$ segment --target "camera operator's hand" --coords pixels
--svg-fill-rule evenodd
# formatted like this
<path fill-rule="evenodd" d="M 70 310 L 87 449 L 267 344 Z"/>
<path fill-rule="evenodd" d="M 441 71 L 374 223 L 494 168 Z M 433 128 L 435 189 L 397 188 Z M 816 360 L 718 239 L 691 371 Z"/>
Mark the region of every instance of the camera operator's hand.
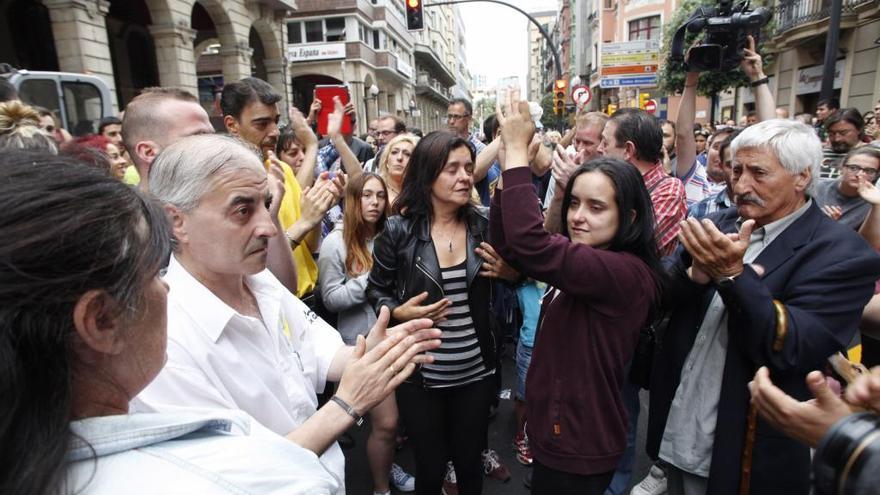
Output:
<path fill-rule="evenodd" d="M 743 51 L 743 57 L 741 61 L 741 68 L 751 82 L 757 81 L 766 77 L 763 71 L 763 62 L 761 57 L 757 52 L 754 37 L 747 35 L 747 46 Z"/>

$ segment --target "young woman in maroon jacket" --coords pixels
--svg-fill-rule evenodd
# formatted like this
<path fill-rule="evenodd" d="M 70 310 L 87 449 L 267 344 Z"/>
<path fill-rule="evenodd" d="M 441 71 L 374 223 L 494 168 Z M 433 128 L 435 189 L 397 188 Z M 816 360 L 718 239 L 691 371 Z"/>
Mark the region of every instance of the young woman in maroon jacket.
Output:
<path fill-rule="evenodd" d="M 534 130 L 526 103 L 520 103 L 502 123 L 502 138 L 505 148 L 504 172 L 493 199 L 490 216 L 490 236 L 500 255 L 525 275 L 546 282 L 550 286 L 544 296 L 531 366 L 527 378 L 527 432 L 534 458 L 532 494 L 601 494 L 609 484 L 626 444 L 627 413 L 620 396 L 628 365 L 633 357 L 640 329 L 647 323 L 659 302 L 661 273 L 654 237 L 652 206 L 640 173 L 634 166 L 619 160 L 601 157 L 582 166 L 573 173 L 566 184 L 561 214 L 562 235 L 546 232 L 528 165 L 527 148 Z"/>

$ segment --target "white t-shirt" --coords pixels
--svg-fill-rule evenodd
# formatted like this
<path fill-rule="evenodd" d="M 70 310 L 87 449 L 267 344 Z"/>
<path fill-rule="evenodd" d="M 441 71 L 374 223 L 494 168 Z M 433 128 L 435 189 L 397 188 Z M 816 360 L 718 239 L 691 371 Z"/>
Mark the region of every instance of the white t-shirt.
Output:
<path fill-rule="evenodd" d="M 245 411 L 270 430 L 283 436 L 297 428 L 317 411 L 316 393 L 323 391 L 332 359 L 343 345 L 339 333 L 316 315 L 303 303 L 295 297 L 267 270 L 247 278 L 246 282 L 257 301 L 262 320 L 242 315 L 223 302 L 189 273 L 173 256 L 164 280 L 171 286 L 168 301 L 168 344 L 166 365 L 154 381 L 132 401 L 132 410 L 142 412 L 172 412 L 183 407 L 238 409 Z M 344 455 L 336 442 L 320 458 L 337 479 L 344 480 Z"/>

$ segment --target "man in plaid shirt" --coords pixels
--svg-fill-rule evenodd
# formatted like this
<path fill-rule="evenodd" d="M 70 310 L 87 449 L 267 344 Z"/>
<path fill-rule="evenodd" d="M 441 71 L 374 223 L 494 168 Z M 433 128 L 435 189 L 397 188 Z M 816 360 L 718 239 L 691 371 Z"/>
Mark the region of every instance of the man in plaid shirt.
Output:
<path fill-rule="evenodd" d="M 680 180 L 666 174 L 662 166 L 662 130 L 658 120 L 643 110 L 631 108 L 623 108 L 614 113 L 602 132 L 602 141 L 599 146 L 599 153 L 627 161 L 638 168 L 642 175 L 653 204 L 655 219 L 655 236 L 660 254 L 664 256 L 671 254 L 677 246 L 677 235 L 680 229 L 679 223 L 686 218 L 687 210 L 684 186 Z"/>

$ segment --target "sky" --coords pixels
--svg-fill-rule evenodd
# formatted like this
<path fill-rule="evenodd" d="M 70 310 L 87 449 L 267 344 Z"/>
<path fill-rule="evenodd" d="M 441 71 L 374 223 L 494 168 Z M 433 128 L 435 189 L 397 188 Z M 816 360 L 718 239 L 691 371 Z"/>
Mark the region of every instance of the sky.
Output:
<path fill-rule="evenodd" d="M 527 51 L 528 37 L 527 18 L 518 12 L 505 6 L 486 2 L 459 4 L 465 27 L 467 65 L 472 75 L 478 74 L 487 76 L 487 85 L 491 87 L 497 85 L 498 79 L 514 75 L 519 76 L 521 91 L 524 96 L 528 68 Z M 528 12 L 553 11 L 557 9 L 558 0 L 507 0 L 512 4 Z"/>

